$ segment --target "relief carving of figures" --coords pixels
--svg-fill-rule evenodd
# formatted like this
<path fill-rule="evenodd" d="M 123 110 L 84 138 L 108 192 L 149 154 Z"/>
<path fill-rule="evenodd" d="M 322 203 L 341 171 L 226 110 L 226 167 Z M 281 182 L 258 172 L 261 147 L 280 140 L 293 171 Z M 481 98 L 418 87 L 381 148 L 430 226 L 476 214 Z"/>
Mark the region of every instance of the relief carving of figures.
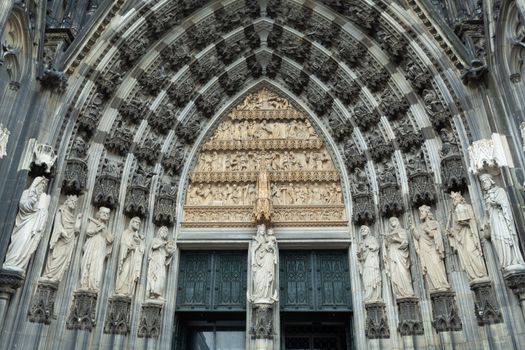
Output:
<path fill-rule="evenodd" d="M 462 268 L 467 272 L 470 281 L 486 278 L 488 275 L 479 238 L 477 224 L 472 206 L 466 202 L 464 197 L 459 192 L 451 192 L 451 196 L 453 203 L 453 207 L 450 220 L 451 220 L 450 227 L 447 232 L 451 246 L 457 251 Z"/>
<path fill-rule="evenodd" d="M 412 280 L 410 270 L 410 259 L 408 235 L 406 230 L 401 225 L 397 217 L 391 217 L 389 220 L 389 230 L 384 236 L 384 242 L 385 246 L 384 259 L 387 270 L 390 277 L 394 294 L 397 298 L 414 297 L 414 291 L 412 285 Z"/>
<path fill-rule="evenodd" d="M 277 300 L 277 292 L 275 289 L 275 272 L 277 264 L 277 245 L 276 238 L 271 228 L 267 230 L 265 224 L 260 224 L 257 228 L 257 233 L 253 240 L 251 251 L 251 265 L 253 280 L 253 286 L 250 300 L 254 303 L 272 303 Z"/>
<path fill-rule="evenodd" d="M 0 159 L 7 155 L 7 146 L 9 138 L 10 132 L 9 130 L 0 123 Z"/>
<path fill-rule="evenodd" d="M 364 291 L 364 303 L 377 302 L 381 300 L 381 279 L 379 261 L 379 252 L 380 246 L 378 241 L 372 234 L 369 227 L 365 225 L 360 227 L 360 232 L 362 239 L 358 250 L 357 257 L 360 263 L 360 272 L 362 279 Z"/>
<path fill-rule="evenodd" d="M 103 273 L 105 258 L 111 254 L 111 249 L 113 240 L 113 236 L 107 226 L 110 216 L 111 209 L 104 207 L 100 207 L 95 218 L 89 218 L 86 233 L 87 238 L 84 245 L 82 261 L 81 262 L 81 269 L 80 288 L 90 290 L 97 292 L 100 290 L 101 281 Z"/>
<path fill-rule="evenodd" d="M 259 168 L 259 173 L 257 181 L 257 196 L 255 208 L 255 218 L 256 222 L 267 221 L 271 220 L 272 207 L 271 198 L 271 192 L 269 176 L 269 170 L 267 165 L 265 161 L 261 161 Z"/>
<path fill-rule="evenodd" d="M 428 284 L 428 288 L 430 292 L 442 291 L 446 291 L 450 290 L 444 263 L 444 247 L 441 232 L 438 221 L 434 219 L 430 206 L 424 205 L 419 208 L 421 223 L 418 227 L 412 227 L 414 233 L 416 252 L 418 253 L 425 278 Z"/>
<path fill-rule="evenodd" d="M 158 299 L 162 300 L 164 297 L 165 287 L 167 272 L 167 268 L 170 264 L 172 255 L 175 251 L 175 245 L 173 241 L 167 241 L 169 230 L 165 225 L 159 228 L 156 236 L 153 240 L 152 245 L 148 259 L 147 288 L 147 297 L 150 299 Z"/>
<path fill-rule="evenodd" d="M 131 297 L 134 293 L 135 287 L 140 275 L 144 250 L 144 236 L 139 234 L 141 219 L 138 217 L 133 217 L 130 221 L 128 228 L 123 232 L 121 240 L 120 251 L 118 261 L 115 294 L 120 295 L 129 296 Z"/>
<path fill-rule="evenodd" d="M 46 225 L 50 196 L 46 194 L 48 180 L 43 177 L 36 177 L 33 181 L 29 188 L 23 191 L 19 203 L 19 209 L 16 218 L 15 225 L 12 232 L 10 244 L 7 251 L 3 268 L 18 271 L 24 274 L 30 259 L 37 248 L 42 236 Z"/>
<path fill-rule="evenodd" d="M 78 214 L 75 218 L 75 212 L 79 198 L 75 195 L 70 195 L 58 209 L 55 215 L 53 230 L 49 246 L 49 250 L 43 275 L 43 278 L 53 281 L 60 281 L 69 266 L 72 254 L 76 244 L 76 238 L 80 230 L 82 214 Z"/>
<path fill-rule="evenodd" d="M 484 198 L 488 217 L 486 221 L 484 230 L 490 234 L 490 239 L 498 257 L 500 265 L 505 271 L 520 270 L 525 269 L 525 263 L 520 251 L 518 238 L 510 203 L 509 198 L 505 190 L 496 184 L 491 174 L 482 174 L 480 177 L 481 186 L 484 192 Z"/>

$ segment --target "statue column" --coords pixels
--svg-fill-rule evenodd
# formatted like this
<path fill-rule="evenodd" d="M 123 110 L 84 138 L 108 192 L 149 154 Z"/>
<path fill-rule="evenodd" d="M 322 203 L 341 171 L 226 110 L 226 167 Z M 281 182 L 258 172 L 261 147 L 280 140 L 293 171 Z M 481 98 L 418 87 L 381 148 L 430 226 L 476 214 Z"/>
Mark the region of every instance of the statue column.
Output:
<path fill-rule="evenodd" d="M 255 202 L 254 212 L 255 222 L 257 226 L 257 233 L 253 238 L 249 248 L 249 262 L 250 260 L 247 299 L 248 310 L 247 317 L 247 326 L 249 338 L 247 342 L 247 348 L 257 350 L 271 350 L 279 348 L 279 311 L 277 287 L 278 265 L 278 254 L 277 241 L 272 228 L 270 228 L 271 222 L 272 206 L 270 196 L 269 168 L 263 160 L 259 167 L 259 174 L 257 182 L 257 198 Z"/>

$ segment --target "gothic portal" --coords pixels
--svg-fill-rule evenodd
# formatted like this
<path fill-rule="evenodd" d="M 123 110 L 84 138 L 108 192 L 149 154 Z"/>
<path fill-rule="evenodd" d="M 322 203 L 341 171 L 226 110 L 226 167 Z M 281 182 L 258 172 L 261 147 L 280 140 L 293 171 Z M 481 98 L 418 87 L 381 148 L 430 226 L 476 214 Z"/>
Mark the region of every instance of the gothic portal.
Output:
<path fill-rule="evenodd" d="M 14 349 L 328 349 L 525 349 L 525 174 L 524 0 L 362 0 L 346 1 L 324 0 L 85 0 L 7 1 L 0 2 L 0 349 Z"/>

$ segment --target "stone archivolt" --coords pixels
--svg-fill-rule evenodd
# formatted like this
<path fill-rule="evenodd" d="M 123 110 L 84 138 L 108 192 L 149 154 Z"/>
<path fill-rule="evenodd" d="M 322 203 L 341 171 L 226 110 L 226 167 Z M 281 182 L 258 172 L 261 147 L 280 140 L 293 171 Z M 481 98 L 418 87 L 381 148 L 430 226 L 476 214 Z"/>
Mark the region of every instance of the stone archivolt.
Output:
<path fill-rule="evenodd" d="M 307 119 L 286 100 L 265 89 L 249 96 L 229 114 L 228 118 L 220 124 L 212 137 L 203 147 L 194 172 L 191 176 L 187 193 L 183 224 L 188 227 L 233 226 L 253 226 L 253 208 L 256 198 L 256 186 L 260 164 L 265 163 L 272 169 L 268 175 L 270 182 L 271 199 L 274 211 L 272 220 L 275 226 L 328 225 L 346 225 L 345 209 L 343 202 L 339 175 L 326 148 Z"/>

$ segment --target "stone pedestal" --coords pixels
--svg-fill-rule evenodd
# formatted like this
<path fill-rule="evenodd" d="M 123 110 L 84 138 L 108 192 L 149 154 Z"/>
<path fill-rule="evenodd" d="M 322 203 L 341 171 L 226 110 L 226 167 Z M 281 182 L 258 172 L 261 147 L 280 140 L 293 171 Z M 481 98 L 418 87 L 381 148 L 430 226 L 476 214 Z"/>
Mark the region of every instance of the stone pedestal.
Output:
<path fill-rule="evenodd" d="M 452 331 L 462 330 L 462 325 L 455 300 L 455 294 L 451 291 L 444 291 L 442 292 L 433 292 L 430 294 L 432 302 L 433 314 L 433 319 L 432 324 L 437 332 Z"/>
<path fill-rule="evenodd" d="M 163 301 L 155 300 L 148 300 L 143 303 L 138 328 L 138 337 L 142 337 L 147 338 L 158 337 L 160 334 L 162 317 L 162 311 L 164 303 Z"/>
<path fill-rule="evenodd" d="M 273 339 L 274 334 L 273 323 L 273 303 L 260 303 L 258 304 L 254 304 L 253 309 L 252 316 L 253 314 L 251 334 L 253 339 Z"/>
<path fill-rule="evenodd" d="M 11 295 L 15 293 L 18 288 L 21 287 L 24 281 L 24 276 L 22 272 L 6 269 L 0 269 L 0 329 L 2 329 L 7 308 Z"/>
<path fill-rule="evenodd" d="M 130 325 L 130 317 L 131 297 L 127 296 L 115 295 L 109 298 L 108 308 L 107 310 L 104 328 L 104 333 L 109 334 L 118 334 L 125 335 L 129 333 Z"/>
<path fill-rule="evenodd" d="M 372 339 L 382 339 L 390 337 L 388 322 L 385 310 L 385 304 L 381 302 L 377 302 L 375 303 L 369 303 L 365 304 L 366 312 L 367 316 L 366 318 L 365 331 L 367 338 Z"/>
<path fill-rule="evenodd" d="M 421 314 L 418 303 L 418 298 L 414 297 L 408 297 L 406 298 L 400 298 L 396 300 L 398 306 L 399 314 L 399 319 L 398 330 L 402 336 L 409 335 L 423 335 L 424 333 L 423 323 L 422 321 Z"/>
<path fill-rule="evenodd" d="M 508 273 L 504 276 L 507 286 L 514 292 L 519 299 L 523 315 L 525 316 L 525 271 L 521 270 L 522 271 L 517 270 L 512 272 Z"/>
<path fill-rule="evenodd" d="M 31 305 L 28 314 L 28 320 L 31 322 L 50 324 L 52 319 L 57 318 L 54 314 L 54 306 L 56 297 L 56 293 L 59 285 L 59 281 L 54 281 L 42 279 L 38 282 L 36 291 L 33 297 Z"/>
<path fill-rule="evenodd" d="M 475 295 L 475 311 L 478 325 L 482 326 L 488 324 L 494 324 L 503 322 L 502 314 L 498 303 L 490 280 L 486 279 L 486 280 L 471 281 L 470 286 Z"/>
<path fill-rule="evenodd" d="M 71 329 L 86 330 L 91 331 L 96 325 L 96 316 L 95 318 L 96 311 L 98 292 L 90 290 L 80 289 L 74 292 L 73 300 L 69 316 L 66 322 L 66 328 Z"/>

